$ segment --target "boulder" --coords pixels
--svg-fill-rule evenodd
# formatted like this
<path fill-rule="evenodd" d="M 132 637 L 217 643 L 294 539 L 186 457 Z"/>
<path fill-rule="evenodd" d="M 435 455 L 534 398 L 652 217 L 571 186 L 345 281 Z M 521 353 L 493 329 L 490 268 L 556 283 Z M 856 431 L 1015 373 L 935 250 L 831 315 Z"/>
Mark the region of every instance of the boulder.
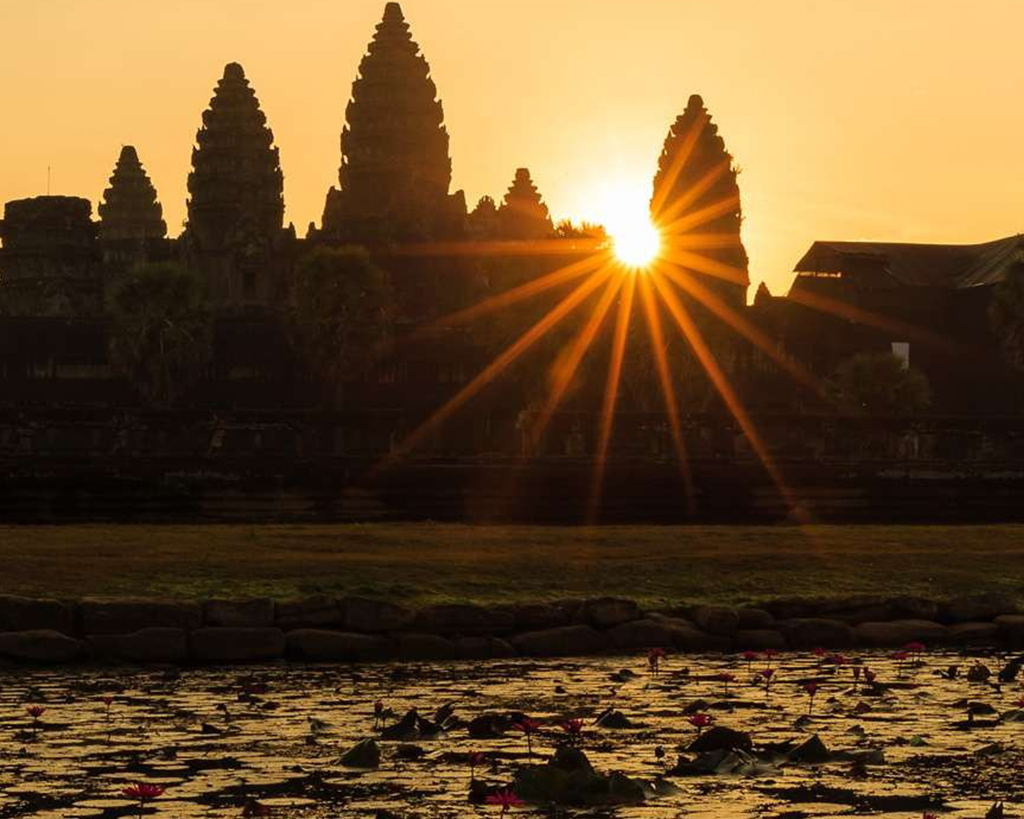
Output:
<path fill-rule="evenodd" d="M 315 662 L 341 662 L 387 660 L 394 654 L 390 641 L 381 636 L 316 629 L 293 629 L 286 634 L 286 648 L 289 656 Z"/>
<path fill-rule="evenodd" d="M 402 630 L 411 626 L 416 616 L 412 610 L 394 603 L 361 597 L 348 597 L 340 601 L 344 628 L 349 631 L 369 634 Z"/>
<path fill-rule="evenodd" d="M 508 607 L 513 617 L 515 631 L 528 631 L 541 630 L 565 626 L 569 624 L 569 614 L 564 607 L 553 604 L 526 604 Z"/>
<path fill-rule="evenodd" d="M 754 650 L 759 651 L 766 649 L 782 650 L 786 648 L 786 640 L 782 633 L 774 629 L 742 629 L 735 632 L 733 636 L 733 643 L 736 649 L 740 651 Z"/>
<path fill-rule="evenodd" d="M 940 606 L 939 616 L 942 621 L 948 623 L 956 623 L 972 621 L 984 621 L 991 620 L 1000 615 L 1016 614 L 1018 610 L 1017 603 L 1014 597 L 1007 594 L 995 592 L 989 592 L 962 596 L 951 599 Z"/>
<path fill-rule="evenodd" d="M 1024 647 L 1024 615 L 999 615 L 994 621 L 999 627 L 1003 638 L 1011 648 L 1019 648 Z"/>
<path fill-rule="evenodd" d="M 45 663 L 58 663 L 72 661 L 80 658 L 85 652 L 85 644 L 60 632 L 52 630 L 26 630 L 0 633 L 0 655 L 18 660 Z"/>
<path fill-rule="evenodd" d="M 874 596 L 862 595 L 828 600 L 819 607 L 819 614 L 830 619 L 838 620 L 853 625 L 869 622 L 889 621 L 892 617 L 892 611 L 888 600 Z"/>
<path fill-rule="evenodd" d="M 774 628 L 775 622 L 775 617 L 769 612 L 764 609 L 758 608 L 745 607 L 737 610 L 739 620 L 738 625 L 738 629 L 743 630 L 761 630 Z"/>
<path fill-rule="evenodd" d="M 608 630 L 607 634 L 614 646 L 618 648 L 629 649 L 660 647 L 668 647 L 674 645 L 672 627 L 663 621 L 647 619 L 640 619 L 621 624 Z"/>
<path fill-rule="evenodd" d="M 458 650 L 452 641 L 437 635 L 420 633 L 401 633 L 396 636 L 396 648 L 398 660 L 445 660 L 458 658 Z"/>
<path fill-rule="evenodd" d="M 186 630 L 178 628 L 152 627 L 121 635 L 92 635 L 88 639 L 90 649 L 94 656 L 143 663 L 180 663 L 188 658 L 188 638 Z"/>
<path fill-rule="evenodd" d="M 654 621 L 667 629 L 671 637 L 671 644 L 676 648 L 686 652 L 726 651 L 732 647 L 732 639 L 726 636 L 710 634 L 699 629 L 690 621 L 680 618 L 661 616 Z"/>
<path fill-rule="evenodd" d="M 554 656 L 579 656 L 599 653 L 609 648 L 611 644 L 608 637 L 588 626 L 579 625 L 529 632 L 514 635 L 508 640 L 519 653 L 529 656 L 549 657 Z"/>
<path fill-rule="evenodd" d="M 918 597 L 904 595 L 892 598 L 887 601 L 890 613 L 889 619 L 901 619 L 937 621 L 939 613 L 939 605 L 934 601 Z"/>
<path fill-rule="evenodd" d="M 275 606 L 275 622 L 278 627 L 285 630 L 300 628 L 341 627 L 342 621 L 342 612 L 336 600 L 323 596 L 314 596 L 307 598 L 295 599 L 277 602 Z"/>
<path fill-rule="evenodd" d="M 189 631 L 200 627 L 202 622 L 202 609 L 198 602 L 151 599 L 112 599 L 86 598 L 81 601 L 78 608 L 80 630 L 84 635 L 129 634 L 144 628 L 177 628 Z"/>
<path fill-rule="evenodd" d="M 910 619 L 887 622 L 866 622 L 854 626 L 854 638 L 857 646 L 874 647 L 900 647 L 911 642 L 920 642 L 928 646 L 947 641 L 949 636 L 947 627 L 931 621 Z"/>
<path fill-rule="evenodd" d="M 499 638 L 487 637 L 460 637 L 453 640 L 459 657 L 463 659 L 482 659 L 505 658 L 516 656 L 516 652 L 509 643 Z"/>
<path fill-rule="evenodd" d="M 600 629 L 607 629 L 629 621 L 639 619 L 641 615 L 639 608 L 635 601 L 624 599 L 607 597 L 587 600 L 583 603 L 581 611 L 582 618 L 593 627 Z"/>
<path fill-rule="evenodd" d="M 949 641 L 956 645 L 966 645 L 973 646 L 998 644 L 1001 632 L 1001 626 L 994 622 L 966 622 L 955 624 L 949 627 Z"/>
<path fill-rule="evenodd" d="M 803 649 L 820 646 L 830 648 L 844 648 L 853 645 L 854 636 L 852 627 L 840 621 L 822 618 L 795 618 L 780 623 L 780 629 L 785 636 L 789 645 L 794 648 Z"/>
<path fill-rule="evenodd" d="M 739 625 L 739 614 L 735 609 L 717 606 L 698 606 L 691 613 L 691 617 L 694 622 L 701 630 L 714 634 L 729 635 L 736 631 Z"/>
<path fill-rule="evenodd" d="M 797 619 L 814 617 L 818 612 L 815 603 L 807 598 L 795 597 L 773 599 L 762 606 L 778 620 Z"/>
<path fill-rule="evenodd" d="M 420 632 L 434 634 L 472 636 L 507 634 L 512 631 L 514 624 L 514 617 L 510 612 L 473 605 L 461 604 L 442 604 L 428 607 L 420 611 L 413 627 Z"/>
<path fill-rule="evenodd" d="M 219 627 L 266 627 L 273 626 L 275 621 L 275 604 L 269 597 L 245 600 L 220 600 L 216 599 L 205 601 L 202 606 L 203 612 L 203 622 L 206 626 Z"/>
<path fill-rule="evenodd" d="M 71 635 L 75 630 L 75 621 L 74 608 L 71 604 L 53 599 L 35 599 L 9 595 L 0 595 L 0 632 L 11 631 L 49 630 Z"/>
<path fill-rule="evenodd" d="M 195 630 L 189 634 L 189 653 L 194 660 L 205 662 L 255 662 L 280 658 L 284 653 L 286 642 L 284 632 L 278 628 L 243 628 L 209 627 Z"/>

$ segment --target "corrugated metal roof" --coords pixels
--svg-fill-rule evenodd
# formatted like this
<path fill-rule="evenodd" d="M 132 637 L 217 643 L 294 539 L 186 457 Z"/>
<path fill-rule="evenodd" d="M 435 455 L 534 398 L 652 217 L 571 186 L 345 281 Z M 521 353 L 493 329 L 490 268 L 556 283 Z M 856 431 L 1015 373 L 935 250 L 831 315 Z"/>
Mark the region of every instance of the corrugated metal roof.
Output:
<path fill-rule="evenodd" d="M 960 289 L 993 284 L 1002 281 L 1008 268 L 1017 261 L 1024 261 L 1024 237 L 1013 236 L 978 245 L 943 245 L 899 243 L 830 241 L 816 241 L 796 265 L 795 272 L 856 273 L 863 270 L 864 264 L 876 265 L 899 283 L 908 286 Z"/>

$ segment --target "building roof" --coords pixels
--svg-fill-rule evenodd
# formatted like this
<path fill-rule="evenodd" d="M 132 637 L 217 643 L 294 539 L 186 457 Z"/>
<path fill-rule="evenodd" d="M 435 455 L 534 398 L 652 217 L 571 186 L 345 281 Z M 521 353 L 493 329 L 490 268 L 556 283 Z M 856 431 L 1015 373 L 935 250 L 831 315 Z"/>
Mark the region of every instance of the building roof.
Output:
<path fill-rule="evenodd" d="M 944 245 L 870 242 L 816 241 L 796 265 L 795 272 L 856 273 L 864 269 L 864 264 L 877 265 L 904 286 L 960 289 L 993 284 L 1002 281 L 1008 268 L 1016 262 L 1024 261 L 1024 237 L 1015 235 L 986 243 L 973 245 Z"/>

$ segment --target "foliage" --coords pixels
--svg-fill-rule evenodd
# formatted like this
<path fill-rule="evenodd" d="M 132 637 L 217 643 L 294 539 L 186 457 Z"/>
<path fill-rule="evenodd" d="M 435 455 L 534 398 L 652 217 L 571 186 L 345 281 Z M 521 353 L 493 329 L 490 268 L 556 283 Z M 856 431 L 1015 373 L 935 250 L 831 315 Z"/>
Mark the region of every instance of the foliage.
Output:
<path fill-rule="evenodd" d="M 146 402 L 156 406 L 170 406 L 199 380 L 212 355 L 212 320 L 203 285 L 197 275 L 176 263 L 160 263 L 141 266 L 119 277 L 107 291 L 107 307 L 110 318 L 109 350 L 112 364 L 132 383 Z"/>
<path fill-rule="evenodd" d="M 989 311 L 990 322 L 1000 344 L 1004 358 L 1010 366 L 1019 371 L 1024 371 L 1024 263 L 1016 263 L 1008 271 L 1005 278 L 994 289 Z"/>
<path fill-rule="evenodd" d="M 394 297 L 387 273 L 373 263 L 365 249 L 354 247 L 332 248 L 321 247 L 314 250 L 299 262 L 296 272 L 291 320 L 293 335 L 313 375 L 321 379 L 340 397 L 345 383 L 363 373 L 382 353 L 391 337 L 395 311 Z"/>
<path fill-rule="evenodd" d="M 845 410 L 873 415 L 891 416 L 910 415 L 924 411 L 930 404 L 930 387 L 923 373 L 913 368 L 906 367 L 902 359 L 888 352 L 878 353 L 859 353 L 841 363 L 825 384 L 825 392 L 837 405 Z"/>

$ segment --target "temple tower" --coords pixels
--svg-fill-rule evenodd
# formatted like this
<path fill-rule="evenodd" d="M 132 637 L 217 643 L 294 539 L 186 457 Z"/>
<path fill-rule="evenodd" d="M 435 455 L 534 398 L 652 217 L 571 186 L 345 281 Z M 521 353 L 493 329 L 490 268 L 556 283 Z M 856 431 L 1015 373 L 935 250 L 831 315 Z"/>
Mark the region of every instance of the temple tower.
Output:
<path fill-rule="evenodd" d="M 65 196 L 42 196 L 7 202 L 0 225 L 0 312 L 28 316 L 88 316 L 101 314 L 102 282 L 96 238 L 96 223 L 91 220 L 92 205 L 87 199 Z"/>
<path fill-rule="evenodd" d="M 329 189 L 323 217 L 323 231 L 332 241 L 355 241 L 370 244 L 392 241 L 418 241 L 459 234 L 467 214 L 462 192 L 450 197 L 451 169 L 448 134 L 443 123 L 445 116 L 426 60 L 413 40 L 398 2 L 389 2 L 361 64 L 346 111 L 346 124 L 341 135 L 341 160 L 338 189 Z"/>
<path fill-rule="evenodd" d="M 108 187 L 98 208 L 100 219 L 99 231 L 100 239 L 106 241 L 135 241 L 160 240 L 166 236 L 167 228 L 162 216 L 162 207 L 157 199 L 157 193 L 141 164 L 135 147 L 125 145 L 122 149 Z"/>
<path fill-rule="evenodd" d="M 283 178 L 273 134 L 240 64 L 228 63 L 197 133 L 189 179 L 187 242 L 191 258 L 209 275 L 212 299 L 220 306 L 239 307 L 268 304 L 278 296 L 279 278 L 274 268 L 276 250 L 283 236 Z"/>
<path fill-rule="evenodd" d="M 700 95 L 692 95 L 683 114 L 679 116 L 669 130 L 659 161 L 651 204 L 651 219 L 663 229 L 666 249 L 671 260 L 673 252 L 692 254 L 705 258 L 719 275 L 701 275 L 702 282 L 712 287 L 736 306 L 744 305 L 748 283 L 748 259 L 740 237 L 742 214 L 736 170 L 731 156 Z M 695 262 L 691 268 L 702 274 Z"/>
<path fill-rule="evenodd" d="M 540 239 L 550 237 L 554 229 L 547 206 L 543 202 L 527 168 L 518 168 L 513 181 L 504 197 L 504 201 L 497 214 L 499 228 L 502 238 L 521 240 Z"/>

